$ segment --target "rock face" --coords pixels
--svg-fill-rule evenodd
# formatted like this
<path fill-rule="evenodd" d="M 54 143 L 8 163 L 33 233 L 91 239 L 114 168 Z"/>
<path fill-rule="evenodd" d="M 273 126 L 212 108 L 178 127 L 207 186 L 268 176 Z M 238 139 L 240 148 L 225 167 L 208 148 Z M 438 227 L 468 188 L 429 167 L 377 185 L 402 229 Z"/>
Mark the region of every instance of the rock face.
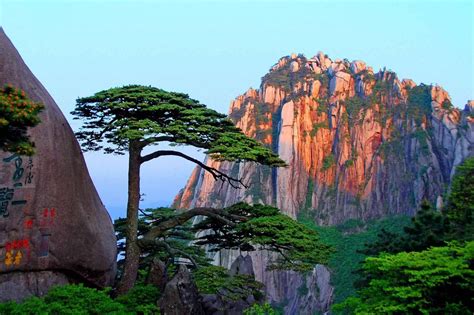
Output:
<path fill-rule="evenodd" d="M 187 314 L 204 315 L 204 312 L 202 308 L 201 301 L 197 288 L 191 277 L 190 273 L 184 265 L 180 265 L 178 271 L 171 281 L 169 281 L 166 285 L 163 295 L 158 303 L 160 306 L 161 313 L 165 315 L 178 315 Z"/>
<path fill-rule="evenodd" d="M 214 315 L 236 315 L 243 314 L 244 310 L 248 308 L 257 301 L 254 296 L 250 295 L 244 299 L 235 301 L 224 299 L 220 296 L 216 294 L 207 294 L 203 296 L 203 306 L 205 314 Z M 230 275 L 247 275 L 253 278 L 255 277 L 251 255 L 242 256 L 244 255 L 239 255 L 232 264 L 230 268 Z"/>
<path fill-rule="evenodd" d="M 40 115 L 41 123 L 29 131 L 32 140 L 36 145 L 36 154 L 32 157 L 17 156 L 8 152 L 0 152 L 0 262 L 0 301 L 9 300 L 20 300 L 28 296 L 45 294 L 50 286 L 75 282 L 84 282 L 90 285 L 99 287 L 111 285 L 115 276 L 116 262 L 116 242 L 112 222 L 97 193 L 89 175 L 79 146 L 69 125 L 52 98 L 27 67 L 14 47 L 0 27 L 0 85 L 10 84 L 25 91 L 30 98 L 44 104 L 45 108 Z"/>
<path fill-rule="evenodd" d="M 225 162 L 206 161 L 208 164 L 234 176 L 242 177 L 250 186 L 249 190 L 236 189 L 216 181 L 199 168 L 195 169 L 185 188 L 175 199 L 175 207 L 184 209 L 197 206 L 223 207 L 242 201 L 275 205 L 292 217 L 309 219 L 321 225 L 337 224 L 349 219 L 367 220 L 393 214 L 414 214 L 423 199 L 440 203 L 457 165 L 467 157 L 474 155 L 473 101 L 462 111 L 452 106 L 448 93 L 438 86 L 416 85 L 412 80 L 399 80 L 394 72 L 383 70 L 376 73 L 362 61 L 332 60 L 325 54 L 320 53 L 309 59 L 301 55 L 281 58 L 262 79 L 260 89 L 248 91 L 231 102 L 229 116 L 247 135 L 257 139 L 274 150 L 290 165 L 286 168 L 272 169 L 250 163 L 240 164 Z M 298 297 L 293 294 L 301 283 L 297 276 L 286 273 L 275 274 L 263 271 L 267 257 L 260 252 L 252 254 L 257 280 L 264 281 L 269 299 L 276 304 L 287 301 L 285 310 L 289 313 L 310 314 L 313 310 L 326 311 L 332 294 L 324 267 L 315 268 L 312 279 L 306 279 L 306 284 L 317 284 L 320 293 L 326 292 L 327 296 L 310 299 Z M 236 256 L 233 252 L 223 252 L 215 256 L 215 262 L 229 267 Z"/>

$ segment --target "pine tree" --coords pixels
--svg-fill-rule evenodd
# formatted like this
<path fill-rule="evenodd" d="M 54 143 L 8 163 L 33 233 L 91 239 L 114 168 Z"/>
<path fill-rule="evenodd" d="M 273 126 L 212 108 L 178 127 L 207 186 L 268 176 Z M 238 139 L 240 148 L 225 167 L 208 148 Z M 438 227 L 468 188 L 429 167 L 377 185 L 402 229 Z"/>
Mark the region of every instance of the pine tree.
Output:
<path fill-rule="evenodd" d="M 76 135 L 85 151 L 95 151 L 102 150 L 106 153 L 129 154 L 127 219 L 126 228 L 126 257 L 124 269 L 118 289 L 119 294 L 126 293 L 133 285 L 136 279 L 139 263 L 140 250 L 138 242 L 138 213 L 140 197 L 140 169 L 143 164 L 162 156 L 174 156 L 186 159 L 200 166 L 217 180 L 225 181 L 234 187 L 241 187 L 245 186 L 241 179 L 232 177 L 179 151 L 173 150 L 157 150 L 146 155 L 142 154 L 144 149 L 162 143 L 168 143 L 174 145 L 187 145 L 204 149 L 210 158 L 219 161 L 250 161 L 271 166 L 285 166 L 285 162 L 272 152 L 253 139 L 246 137 L 226 116 L 208 108 L 204 105 L 182 93 L 169 92 L 153 87 L 131 85 L 102 91 L 91 96 L 77 99 L 76 109 L 71 113 L 84 121 L 82 128 Z M 155 234 L 159 235 L 159 229 L 155 228 Z"/>

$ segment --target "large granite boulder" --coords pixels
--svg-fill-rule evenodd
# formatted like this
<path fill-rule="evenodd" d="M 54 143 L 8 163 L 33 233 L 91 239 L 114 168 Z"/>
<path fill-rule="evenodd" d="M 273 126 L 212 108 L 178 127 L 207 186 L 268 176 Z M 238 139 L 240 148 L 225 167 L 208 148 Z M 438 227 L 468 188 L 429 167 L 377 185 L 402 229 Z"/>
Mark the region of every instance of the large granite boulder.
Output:
<path fill-rule="evenodd" d="M 25 91 L 32 100 L 44 103 L 45 108 L 40 115 L 41 123 L 30 131 L 31 138 L 36 145 L 36 154 L 31 157 L 19 156 L 0 150 L 0 301 L 11 300 L 20 300 L 28 296 L 45 294 L 51 285 L 79 282 L 98 287 L 112 285 L 116 269 L 116 241 L 112 222 L 98 195 L 89 175 L 81 150 L 67 121 L 54 101 L 45 89 L 28 68 L 15 48 L 0 27 L 0 86 L 10 84 Z"/>

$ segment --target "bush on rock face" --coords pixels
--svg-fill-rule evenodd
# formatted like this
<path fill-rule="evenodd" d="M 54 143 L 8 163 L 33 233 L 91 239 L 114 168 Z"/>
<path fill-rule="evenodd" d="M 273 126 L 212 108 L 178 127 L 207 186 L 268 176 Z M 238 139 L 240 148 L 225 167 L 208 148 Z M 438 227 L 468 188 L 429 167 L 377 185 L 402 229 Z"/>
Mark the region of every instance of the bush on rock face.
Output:
<path fill-rule="evenodd" d="M 33 127 L 40 123 L 38 115 L 44 107 L 43 104 L 34 102 L 28 98 L 24 91 L 15 88 L 8 85 L 0 89 L 0 145 L 1 149 L 16 153 L 23 155 L 30 155 L 34 154 L 34 143 L 30 141 L 27 132 L 27 127 Z"/>

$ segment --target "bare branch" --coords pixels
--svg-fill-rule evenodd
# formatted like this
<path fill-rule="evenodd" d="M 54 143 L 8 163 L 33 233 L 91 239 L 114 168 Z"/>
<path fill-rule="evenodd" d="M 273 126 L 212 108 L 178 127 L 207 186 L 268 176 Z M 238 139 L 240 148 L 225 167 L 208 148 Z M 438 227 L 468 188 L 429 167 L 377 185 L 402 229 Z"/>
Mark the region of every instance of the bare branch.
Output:
<path fill-rule="evenodd" d="M 153 220 L 157 220 L 158 219 L 153 216 L 144 212 L 144 210 L 140 208 L 138 208 L 139 212 L 144 216 L 149 218 Z"/>
<path fill-rule="evenodd" d="M 144 163 L 153 159 L 157 158 L 161 156 L 177 156 L 181 157 L 198 165 L 211 174 L 215 180 L 220 180 L 224 182 L 228 182 L 230 186 L 236 189 L 240 189 L 240 185 L 244 187 L 244 188 L 248 188 L 248 185 L 245 185 L 241 179 L 231 177 L 215 168 L 209 166 L 200 161 L 189 156 L 183 153 L 178 151 L 168 150 L 159 150 L 144 156 L 141 159 L 141 163 Z"/>
<path fill-rule="evenodd" d="M 170 255 L 174 256 L 177 254 L 182 256 L 190 260 L 195 267 L 197 267 L 197 264 L 193 257 L 185 252 L 181 250 L 170 246 L 167 242 L 160 240 L 155 240 L 155 245 L 163 247 L 167 250 Z"/>

